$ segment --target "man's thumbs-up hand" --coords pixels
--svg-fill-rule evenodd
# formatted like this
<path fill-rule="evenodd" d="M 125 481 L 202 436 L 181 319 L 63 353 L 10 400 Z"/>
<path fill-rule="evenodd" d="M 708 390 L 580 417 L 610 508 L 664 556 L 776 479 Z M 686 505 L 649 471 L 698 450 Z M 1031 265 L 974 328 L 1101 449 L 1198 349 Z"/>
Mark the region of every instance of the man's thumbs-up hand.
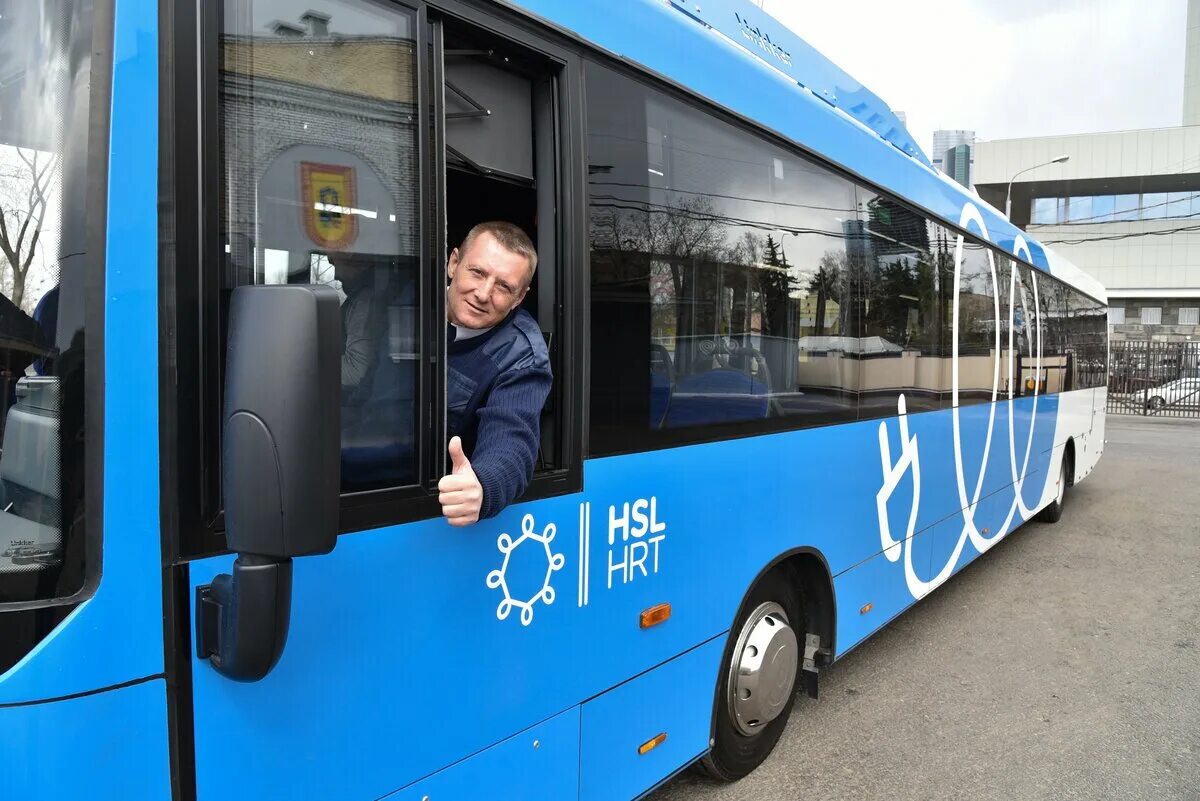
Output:
<path fill-rule="evenodd" d="M 478 521 L 483 498 L 483 491 L 480 483 L 463 451 L 460 437 L 456 436 L 449 441 L 448 451 L 451 459 L 451 473 L 441 478 L 438 485 L 440 501 L 443 515 L 451 525 L 462 527 Z"/>

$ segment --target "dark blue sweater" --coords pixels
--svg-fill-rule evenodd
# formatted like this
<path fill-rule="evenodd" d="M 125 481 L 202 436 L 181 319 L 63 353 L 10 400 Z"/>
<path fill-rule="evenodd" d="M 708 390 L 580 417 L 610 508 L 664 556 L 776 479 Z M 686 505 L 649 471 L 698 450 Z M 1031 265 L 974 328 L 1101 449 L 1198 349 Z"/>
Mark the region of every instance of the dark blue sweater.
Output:
<path fill-rule="evenodd" d="M 523 310 L 519 308 L 493 329 L 479 336 L 449 343 L 447 380 L 449 433 L 462 437 L 463 448 L 483 489 L 481 519 L 495 516 L 525 490 L 531 479 L 540 443 L 540 415 L 553 382 L 548 351 L 536 322 Z"/>

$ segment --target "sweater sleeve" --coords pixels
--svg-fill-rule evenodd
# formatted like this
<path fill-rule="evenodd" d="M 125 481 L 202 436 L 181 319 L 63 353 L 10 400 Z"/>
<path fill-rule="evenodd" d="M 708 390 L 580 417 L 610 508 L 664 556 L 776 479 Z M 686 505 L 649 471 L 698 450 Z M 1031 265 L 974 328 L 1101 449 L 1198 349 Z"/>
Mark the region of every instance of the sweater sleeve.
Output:
<path fill-rule="evenodd" d="M 341 382 L 344 391 L 354 391 L 366 377 L 376 345 L 371 336 L 370 321 L 374 295 L 372 289 L 364 288 L 347 300 L 348 307 L 344 310 L 344 342 L 341 360 Z"/>
<path fill-rule="evenodd" d="M 524 491 L 531 480 L 540 444 L 540 416 L 552 384 L 552 376 L 548 366 L 535 364 L 501 375 L 496 381 L 485 404 L 477 410 L 478 428 L 475 447 L 470 458 L 472 467 L 483 489 L 483 501 L 480 513 L 481 519 L 494 517 Z"/>

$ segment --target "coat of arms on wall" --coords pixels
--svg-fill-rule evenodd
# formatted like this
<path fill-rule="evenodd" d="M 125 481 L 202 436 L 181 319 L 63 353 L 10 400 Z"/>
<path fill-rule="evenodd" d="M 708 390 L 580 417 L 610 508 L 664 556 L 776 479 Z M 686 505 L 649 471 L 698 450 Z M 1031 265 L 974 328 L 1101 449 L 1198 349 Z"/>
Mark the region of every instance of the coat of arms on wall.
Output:
<path fill-rule="evenodd" d="M 319 247 L 328 250 L 344 250 L 354 242 L 358 232 L 358 221 L 354 211 L 356 196 L 355 172 L 353 167 L 301 161 L 301 205 L 305 231 L 312 242 Z"/>

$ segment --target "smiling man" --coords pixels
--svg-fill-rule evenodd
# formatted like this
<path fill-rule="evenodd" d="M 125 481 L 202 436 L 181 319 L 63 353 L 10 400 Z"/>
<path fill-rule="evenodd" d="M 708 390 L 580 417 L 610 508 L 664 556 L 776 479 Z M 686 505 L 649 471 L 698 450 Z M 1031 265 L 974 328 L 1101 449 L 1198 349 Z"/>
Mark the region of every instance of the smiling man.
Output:
<path fill-rule="evenodd" d="M 552 383 L 549 355 L 542 335 L 534 319 L 519 307 L 533 279 L 538 258 L 530 238 L 517 226 L 504 222 L 486 222 L 475 226 L 451 254 L 448 264 L 447 316 L 450 323 L 447 373 L 450 473 L 438 482 L 443 514 L 451 525 L 465 526 L 498 513 L 528 487 L 539 448 L 541 412 Z"/>

